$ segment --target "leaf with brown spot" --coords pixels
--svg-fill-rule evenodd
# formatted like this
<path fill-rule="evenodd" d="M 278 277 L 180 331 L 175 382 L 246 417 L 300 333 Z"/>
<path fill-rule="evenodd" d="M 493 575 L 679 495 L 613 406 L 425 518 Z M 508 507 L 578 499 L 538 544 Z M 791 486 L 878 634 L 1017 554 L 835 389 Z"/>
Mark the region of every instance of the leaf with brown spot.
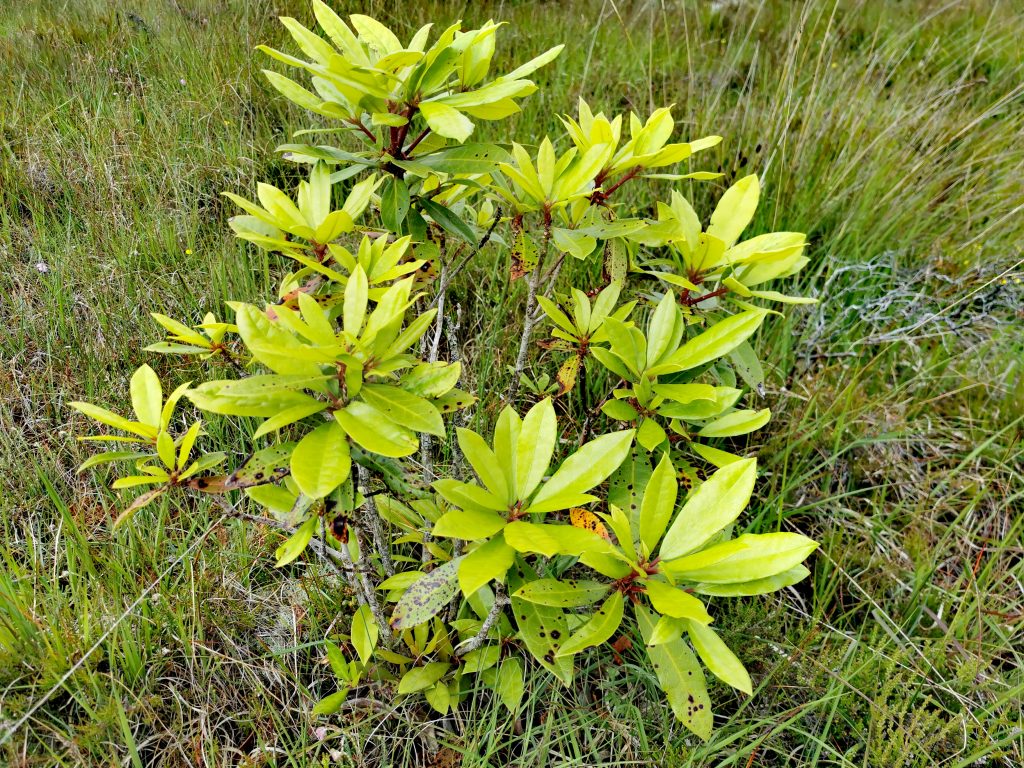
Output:
<path fill-rule="evenodd" d="M 662 688 L 677 719 L 703 740 L 708 740 L 713 724 L 710 699 L 707 692 L 705 676 L 694 653 L 682 638 L 667 643 L 646 647 L 646 651 Z M 657 622 L 655 616 L 637 604 L 635 611 L 639 627 L 646 643 L 651 637 Z"/>
<path fill-rule="evenodd" d="M 557 657 L 558 650 L 568 637 L 568 627 L 566 618 L 562 609 L 537 604 L 512 596 L 511 601 L 513 615 L 520 638 L 534 657 L 566 686 L 570 686 L 573 675 L 573 662 L 571 657 Z M 536 574 L 524 564 L 525 571 L 509 571 L 509 587 L 513 594 L 527 583 L 527 573 L 531 581 L 536 579 Z"/>
<path fill-rule="evenodd" d="M 446 414 L 469 407 L 476 402 L 477 398 L 469 393 L 459 389 L 453 388 L 444 395 L 431 401 L 442 414 Z"/>
<path fill-rule="evenodd" d="M 448 562 L 421 577 L 406 590 L 395 607 L 391 620 L 392 627 L 399 631 L 412 628 L 431 619 L 453 599 L 458 590 L 458 568 L 462 558 L 458 557 Z"/>
<path fill-rule="evenodd" d="M 535 244 L 522 227 L 521 216 L 512 220 L 513 230 L 510 275 L 510 280 L 514 281 L 533 271 L 538 262 L 538 252 Z"/>
<path fill-rule="evenodd" d="M 278 481 L 289 474 L 289 459 L 296 444 L 291 442 L 274 445 L 256 452 L 248 457 L 243 464 L 230 475 L 226 482 L 226 488 L 230 490 L 241 489 Z"/>
<path fill-rule="evenodd" d="M 611 537 L 605 525 L 596 514 L 582 507 L 574 507 L 570 509 L 570 522 L 575 527 L 590 531 L 611 542 Z"/>
<path fill-rule="evenodd" d="M 559 386 L 557 396 L 561 396 L 573 389 L 576 383 L 582 362 L 582 356 L 576 355 L 563 362 L 556 375 Z"/>
<path fill-rule="evenodd" d="M 216 475 L 212 476 L 192 477 L 183 484 L 185 487 L 205 493 L 216 494 L 222 494 L 234 489 L 229 483 L 229 475 Z"/>
<path fill-rule="evenodd" d="M 629 267 L 629 256 L 626 244 L 621 238 L 614 238 L 606 241 L 605 246 L 603 273 L 608 282 L 617 282 L 621 283 L 625 281 Z"/>

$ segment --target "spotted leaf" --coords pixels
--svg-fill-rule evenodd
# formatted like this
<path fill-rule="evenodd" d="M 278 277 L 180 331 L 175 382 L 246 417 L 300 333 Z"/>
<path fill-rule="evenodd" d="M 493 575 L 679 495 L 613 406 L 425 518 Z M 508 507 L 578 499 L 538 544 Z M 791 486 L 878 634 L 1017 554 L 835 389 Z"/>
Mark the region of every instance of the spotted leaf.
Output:
<path fill-rule="evenodd" d="M 676 717 L 689 729 L 703 740 L 709 739 L 713 723 L 710 700 L 707 692 L 705 676 L 694 653 L 682 639 L 652 646 L 649 643 L 656 625 L 656 618 L 642 606 L 636 606 L 635 611 L 639 626 L 645 641 L 647 654 L 662 688 Z"/>
<path fill-rule="evenodd" d="M 423 623 L 432 618 L 452 600 L 458 590 L 458 568 L 462 558 L 455 558 L 423 576 L 405 591 L 395 608 L 391 620 L 392 627 L 397 630 L 405 630 Z"/>
<path fill-rule="evenodd" d="M 289 442 L 274 445 L 256 452 L 249 456 L 227 479 L 225 485 L 228 490 L 242 489 L 277 481 L 289 474 L 289 462 L 295 443 Z"/>
<path fill-rule="evenodd" d="M 596 514 L 582 507 L 574 507 L 570 509 L 570 522 L 575 527 L 590 531 L 603 538 L 610 541 L 611 537 L 606 527 Z"/>

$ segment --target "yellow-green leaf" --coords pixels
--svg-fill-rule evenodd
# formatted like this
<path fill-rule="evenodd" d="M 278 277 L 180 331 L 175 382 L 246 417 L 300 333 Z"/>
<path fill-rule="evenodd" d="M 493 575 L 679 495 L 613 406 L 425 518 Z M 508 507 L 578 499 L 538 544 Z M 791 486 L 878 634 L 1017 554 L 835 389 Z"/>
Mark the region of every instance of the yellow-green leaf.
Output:
<path fill-rule="evenodd" d="M 458 590 L 458 569 L 462 558 L 460 557 L 443 564 L 426 574 L 409 587 L 403 594 L 395 608 L 391 620 L 392 627 L 397 630 L 409 629 L 430 620 L 450 602 Z"/>
<path fill-rule="evenodd" d="M 722 197 L 712 215 L 707 233 L 725 242 L 727 247 L 733 244 L 752 219 L 757 207 L 760 191 L 758 177 L 752 174 L 741 179 L 731 186 Z"/>
<path fill-rule="evenodd" d="M 687 625 L 688 634 L 695 650 L 703 662 L 713 674 L 724 682 L 748 695 L 752 695 L 752 686 L 750 676 L 742 663 L 712 628 L 690 620 Z"/>
<path fill-rule="evenodd" d="M 532 408 L 523 419 L 516 446 L 516 472 L 515 493 L 517 499 L 526 499 L 538 486 L 547 470 L 555 447 L 557 426 L 555 412 L 550 398 L 546 398 Z"/>
<path fill-rule="evenodd" d="M 653 646 L 649 644 L 655 625 L 655 618 L 642 606 L 636 606 L 635 611 L 640 629 L 645 641 L 647 654 L 653 666 L 661 688 L 664 692 L 675 715 L 684 725 L 703 740 L 707 740 L 711 734 L 713 723 L 710 700 L 707 692 L 705 676 L 695 655 L 681 638 Z"/>
<path fill-rule="evenodd" d="M 736 411 L 726 415 L 704 426 L 697 434 L 702 437 L 727 437 L 743 435 L 761 428 L 771 419 L 771 410 L 766 408 L 759 411 L 748 409 Z"/>
<path fill-rule="evenodd" d="M 367 384 L 362 387 L 360 394 L 362 399 L 384 414 L 394 423 L 404 428 L 439 436 L 445 436 L 445 430 L 441 415 L 435 406 L 425 399 L 398 387 L 382 384 Z"/>
<path fill-rule="evenodd" d="M 766 534 L 745 534 L 737 538 L 681 558 L 664 562 L 663 568 L 673 575 L 691 581 L 725 584 L 754 581 L 767 578 L 788 571 L 801 563 L 819 545 L 812 540 L 796 533 L 779 532 Z"/>
<path fill-rule="evenodd" d="M 445 675 L 450 668 L 450 664 L 446 662 L 430 662 L 421 667 L 414 667 L 405 674 L 400 681 L 397 689 L 399 694 L 406 694 L 422 690 L 433 685 Z"/>
<path fill-rule="evenodd" d="M 304 437 L 295 447 L 291 454 L 290 467 L 292 476 L 304 494 L 314 499 L 324 498 L 348 478 L 351 468 L 351 458 L 345 432 L 337 421 L 332 420 L 321 425 Z"/>
<path fill-rule="evenodd" d="M 453 139 L 461 143 L 468 139 L 474 129 L 474 123 L 457 109 L 446 104 L 438 102 L 421 102 L 420 111 L 431 130 L 443 137 Z"/>
<path fill-rule="evenodd" d="M 275 553 L 277 560 L 275 566 L 280 567 L 293 561 L 306 549 L 314 534 L 319 517 L 314 515 L 309 518 L 281 545 L 277 549 Z"/>
<path fill-rule="evenodd" d="M 371 452 L 390 457 L 402 457 L 414 453 L 418 446 L 418 441 L 413 432 L 397 425 L 378 409 L 364 402 L 354 401 L 335 412 L 335 416 L 347 434 L 361 446 Z"/>
<path fill-rule="evenodd" d="M 352 619 L 350 635 L 352 643 L 364 667 L 368 664 L 376 647 L 379 636 L 379 627 L 373 616 L 369 606 L 364 604 L 357 609 Z"/>
<path fill-rule="evenodd" d="M 130 385 L 130 391 L 133 408 L 140 422 L 153 427 L 159 427 L 161 410 L 163 402 L 162 391 L 159 379 L 154 371 L 147 365 L 142 365 L 135 372 L 131 378 Z"/>
<path fill-rule="evenodd" d="M 463 557 L 458 573 L 460 587 L 464 595 L 469 596 L 486 584 L 496 579 L 501 580 L 513 563 L 516 551 L 507 544 L 500 533 Z"/>
<path fill-rule="evenodd" d="M 614 591 L 588 621 L 576 630 L 557 652 L 557 657 L 570 656 L 587 648 L 599 645 L 609 639 L 619 627 L 623 618 L 624 604 L 622 593 L 618 591 Z"/>
<path fill-rule="evenodd" d="M 634 430 L 625 430 L 600 436 L 582 446 L 578 451 L 564 461 L 561 466 L 543 486 L 531 503 L 528 511 L 535 512 L 550 511 L 563 508 L 556 503 L 559 496 L 585 493 L 602 482 L 618 468 L 629 451 L 634 434 Z"/>
<path fill-rule="evenodd" d="M 651 579 L 645 582 L 646 592 L 654 609 L 659 613 L 677 618 L 685 618 L 704 624 L 710 623 L 712 619 L 701 601 L 692 595 L 680 589 L 655 579 Z"/>
<path fill-rule="evenodd" d="M 653 552 L 671 520 L 675 507 L 678 489 L 678 484 L 675 468 L 666 452 L 650 477 L 641 502 L 639 520 L 640 538 L 646 553 Z"/>
<path fill-rule="evenodd" d="M 515 597 L 534 603 L 547 606 L 568 608 L 590 605 L 608 594 L 609 585 L 601 582 L 582 580 L 561 580 L 550 578 L 545 578 L 527 582 L 515 593 Z"/>
<path fill-rule="evenodd" d="M 661 545 L 660 554 L 664 560 L 671 560 L 686 554 L 705 543 L 716 533 L 734 521 L 747 505 L 756 479 L 756 459 L 750 458 L 729 464 L 717 470 L 692 494 L 671 525 Z"/>

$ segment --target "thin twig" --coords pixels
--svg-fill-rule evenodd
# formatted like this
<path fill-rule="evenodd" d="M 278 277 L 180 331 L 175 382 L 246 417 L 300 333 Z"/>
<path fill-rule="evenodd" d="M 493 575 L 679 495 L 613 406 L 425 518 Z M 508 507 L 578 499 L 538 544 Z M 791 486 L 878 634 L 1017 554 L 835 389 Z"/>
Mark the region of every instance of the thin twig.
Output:
<path fill-rule="evenodd" d="M 565 254 L 561 253 L 556 263 L 544 278 L 546 282 L 546 286 L 543 293 L 544 297 L 550 299 L 553 291 L 554 286 L 560 274 L 562 268 L 565 262 Z M 538 307 L 537 314 L 538 321 L 543 315 L 543 311 Z"/>
<path fill-rule="evenodd" d="M 505 606 L 509 604 L 509 600 L 506 594 L 504 585 L 498 582 L 495 588 L 495 597 L 494 602 L 478 633 L 455 648 L 459 655 L 463 656 L 482 647 L 486 641 L 489 633 L 498 621 Z"/>
<path fill-rule="evenodd" d="M 245 367 L 241 363 L 236 355 L 226 346 L 219 347 L 219 351 L 224 359 L 228 361 L 238 374 L 242 376 L 248 376 L 248 372 Z"/>
<path fill-rule="evenodd" d="M 635 166 L 622 176 L 610 187 L 606 190 L 598 188 L 590 197 L 591 203 L 597 205 L 603 205 L 611 195 L 627 182 L 636 177 L 642 169 L 642 166 Z"/>
<path fill-rule="evenodd" d="M 346 122 L 359 130 L 367 137 L 375 147 L 379 138 L 374 134 L 357 118 L 353 118 Z"/>
<path fill-rule="evenodd" d="M 552 232 L 552 226 L 550 212 L 545 210 L 543 244 L 538 260 L 530 276 L 524 316 L 523 329 L 511 381 L 506 398 L 507 402 L 511 403 L 517 394 L 529 349 L 530 338 L 539 318 L 536 310 L 538 289 L 542 278 L 544 263 L 548 253 Z"/>
<path fill-rule="evenodd" d="M 391 558 L 389 544 L 385 539 L 379 515 L 371 494 L 368 491 L 369 477 L 367 469 L 361 465 L 357 464 L 356 469 L 359 488 L 364 497 L 363 512 L 364 523 L 369 530 L 381 561 L 382 566 L 387 576 L 394 576 L 395 568 Z"/>
<path fill-rule="evenodd" d="M 451 283 L 455 278 L 468 263 L 475 256 L 485 247 L 491 238 L 496 227 L 501 217 L 501 210 L 499 207 L 495 212 L 494 217 L 487 231 L 483 237 L 473 249 L 460 261 L 458 265 L 445 276 L 444 271 L 442 274 L 439 287 L 429 307 L 439 303 L 440 298 L 444 296 L 446 290 Z"/>
<path fill-rule="evenodd" d="M 364 593 L 366 601 L 379 626 L 381 635 L 389 648 L 393 643 L 394 638 L 389 624 L 382 610 L 373 586 L 368 578 L 366 565 L 366 544 L 358 526 L 352 525 L 351 529 L 356 537 L 359 553 L 359 559 L 355 564 L 355 569 Z M 345 556 L 351 561 L 347 546 L 341 548 Z"/>
<path fill-rule="evenodd" d="M 444 317 L 447 282 L 446 278 L 448 266 L 442 261 L 440 277 L 440 287 L 434 299 L 437 305 L 437 312 L 433 335 L 426 357 L 426 362 L 433 364 L 438 360 L 440 341 L 444 326 Z M 428 483 L 434 478 L 433 459 L 433 436 L 428 433 L 422 433 L 420 437 L 420 459 L 423 470 L 423 477 Z M 421 557 L 421 563 L 427 563 L 431 558 L 431 554 L 428 546 L 433 538 L 428 529 L 423 534 Z"/>
<path fill-rule="evenodd" d="M 429 127 L 427 127 L 418 135 L 410 145 L 403 150 L 403 155 L 408 157 L 416 148 L 429 134 L 431 132 Z"/>

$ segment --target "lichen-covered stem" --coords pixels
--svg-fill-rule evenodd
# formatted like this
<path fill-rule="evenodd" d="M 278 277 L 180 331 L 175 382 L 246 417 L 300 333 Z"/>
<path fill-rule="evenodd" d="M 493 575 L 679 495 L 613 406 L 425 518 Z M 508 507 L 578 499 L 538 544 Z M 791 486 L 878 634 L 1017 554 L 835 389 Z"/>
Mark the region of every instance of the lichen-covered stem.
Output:
<path fill-rule="evenodd" d="M 380 559 L 382 568 L 389 577 L 395 574 L 395 568 L 390 555 L 390 548 L 384 536 L 379 515 L 372 497 L 368 495 L 368 473 L 364 466 L 356 464 L 358 484 L 365 500 L 362 506 L 364 525 L 370 532 L 375 548 Z"/>
<path fill-rule="evenodd" d="M 504 585 L 497 583 L 495 587 L 495 597 L 494 602 L 478 633 L 457 648 L 458 655 L 463 656 L 483 646 L 487 639 L 488 634 L 498 621 L 505 606 L 509 604 L 509 600 L 506 594 Z"/>
<path fill-rule="evenodd" d="M 528 354 L 531 335 L 539 319 L 537 312 L 537 297 L 543 274 L 543 270 L 550 244 L 552 230 L 551 213 L 546 211 L 544 219 L 544 231 L 541 251 L 536 265 L 530 275 L 524 315 L 523 328 L 518 351 L 506 400 L 511 403 L 514 399 L 518 391 L 521 376 L 524 370 Z"/>
<path fill-rule="evenodd" d="M 378 601 L 373 586 L 370 582 L 367 572 L 365 560 L 365 544 L 360 529 L 356 526 L 351 527 L 356 537 L 360 555 L 358 561 L 352 565 L 361 586 L 364 598 L 380 628 L 380 634 L 388 647 L 392 646 L 394 638 L 390 627 Z M 344 562 L 353 563 L 346 544 L 340 548 Z"/>

